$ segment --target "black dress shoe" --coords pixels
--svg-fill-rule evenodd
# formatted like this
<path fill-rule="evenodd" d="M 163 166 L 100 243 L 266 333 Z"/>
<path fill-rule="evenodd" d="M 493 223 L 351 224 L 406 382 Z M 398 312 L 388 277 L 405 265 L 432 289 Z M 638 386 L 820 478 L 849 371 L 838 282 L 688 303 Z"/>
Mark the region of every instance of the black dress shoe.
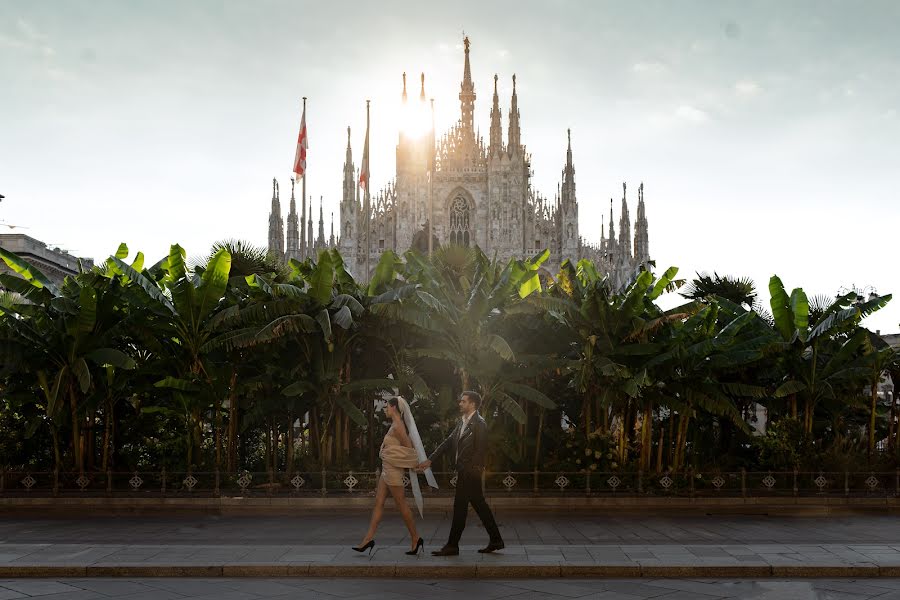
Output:
<path fill-rule="evenodd" d="M 492 541 L 486 547 L 478 550 L 479 553 L 491 553 L 498 550 L 505 548 L 505 543 L 501 540 L 496 542 Z"/>
<path fill-rule="evenodd" d="M 458 547 L 451 547 L 445 546 L 439 550 L 432 551 L 432 556 L 459 556 L 459 551 Z"/>

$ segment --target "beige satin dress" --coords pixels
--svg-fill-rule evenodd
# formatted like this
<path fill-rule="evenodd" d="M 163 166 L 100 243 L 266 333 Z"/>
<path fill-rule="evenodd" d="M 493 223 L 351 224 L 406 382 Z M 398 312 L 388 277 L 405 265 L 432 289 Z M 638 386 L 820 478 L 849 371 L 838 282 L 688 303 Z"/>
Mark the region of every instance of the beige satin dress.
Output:
<path fill-rule="evenodd" d="M 419 462 L 415 449 L 404 447 L 394 435 L 387 434 L 384 439 L 380 451 L 380 457 L 382 461 L 382 467 L 381 476 L 385 481 L 388 486 L 403 486 L 402 478 L 405 470 L 415 468 Z"/>

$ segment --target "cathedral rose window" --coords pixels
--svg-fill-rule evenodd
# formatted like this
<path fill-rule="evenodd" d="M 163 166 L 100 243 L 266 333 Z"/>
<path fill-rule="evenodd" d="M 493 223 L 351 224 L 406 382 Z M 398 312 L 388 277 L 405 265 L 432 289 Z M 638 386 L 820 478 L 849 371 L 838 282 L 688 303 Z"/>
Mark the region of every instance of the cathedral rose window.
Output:
<path fill-rule="evenodd" d="M 468 247 L 470 243 L 470 223 L 469 206 L 465 199 L 461 196 L 457 196 L 451 204 L 450 211 L 450 243 Z"/>

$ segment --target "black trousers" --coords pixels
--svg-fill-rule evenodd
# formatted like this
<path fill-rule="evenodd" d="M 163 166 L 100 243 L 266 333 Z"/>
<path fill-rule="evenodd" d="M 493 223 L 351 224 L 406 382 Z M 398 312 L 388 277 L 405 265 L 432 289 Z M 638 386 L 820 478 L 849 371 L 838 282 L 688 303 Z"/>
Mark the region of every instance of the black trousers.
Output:
<path fill-rule="evenodd" d="M 448 543 L 448 547 L 458 547 L 460 538 L 465 527 L 469 503 L 473 507 L 490 537 L 490 542 L 500 542 L 502 539 L 491 510 L 484 497 L 480 473 L 473 471 L 459 471 L 457 477 L 452 524 Z"/>

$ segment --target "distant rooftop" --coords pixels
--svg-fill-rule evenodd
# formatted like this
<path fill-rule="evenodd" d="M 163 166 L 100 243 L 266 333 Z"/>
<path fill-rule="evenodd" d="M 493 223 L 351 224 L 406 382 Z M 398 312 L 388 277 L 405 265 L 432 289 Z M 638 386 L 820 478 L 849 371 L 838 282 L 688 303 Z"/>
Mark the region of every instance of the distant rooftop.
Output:
<path fill-rule="evenodd" d="M 85 270 L 92 268 L 94 263 L 92 259 L 80 258 L 58 248 L 52 248 L 43 242 L 24 234 L 15 233 L 13 234 L 0 234 L 0 247 L 16 254 L 45 274 L 48 278 L 57 283 L 61 283 L 66 276 L 78 274 L 79 269 L 79 260 Z M 15 273 L 0 260 L 0 272 Z"/>

